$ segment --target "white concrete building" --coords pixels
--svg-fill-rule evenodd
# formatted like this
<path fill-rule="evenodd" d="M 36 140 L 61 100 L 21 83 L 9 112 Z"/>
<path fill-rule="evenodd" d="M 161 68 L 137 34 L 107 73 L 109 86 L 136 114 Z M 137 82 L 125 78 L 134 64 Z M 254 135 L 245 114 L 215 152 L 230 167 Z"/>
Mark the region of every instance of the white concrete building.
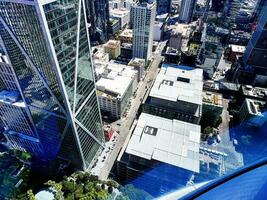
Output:
<path fill-rule="evenodd" d="M 159 191 L 163 186 L 167 185 L 170 180 L 175 180 L 176 188 L 180 185 L 184 185 L 189 181 L 193 174 L 200 172 L 200 157 L 199 153 L 200 149 L 200 126 L 177 120 L 173 120 L 160 117 L 144 113 L 142 113 L 139 118 L 137 124 L 131 137 L 128 137 L 122 150 L 117 159 L 116 174 L 119 179 L 123 181 L 128 181 L 145 176 L 140 183 L 142 184 L 141 187 L 146 189 L 146 191 Z M 155 184 L 158 180 L 160 184 Z"/>
<path fill-rule="evenodd" d="M 177 120 L 171 120 L 148 114 L 142 113 L 139 119 L 136 127 L 126 149 L 126 153 L 140 157 L 149 160 L 155 160 L 177 166 L 178 167 L 195 172 L 199 173 L 199 157 L 200 135 L 200 126 Z"/>
<path fill-rule="evenodd" d="M 106 54 L 103 48 L 92 48 L 92 52 L 93 52 L 92 54 L 93 62 L 97 60 L 98 61 L 104 62 L 108 62 L 109 60 L 109 55 L 107 52 Z"/>
<path fill-rule="evenodd" d="M 171 32 L 169 46 L 183 51 L 184 52 L 188 51 L 188 45 L 189 39 L 191 36 L 193 32 L 193 31 L 197 25 L 197 23 L 195 22 L 190 23 L 192 24 L 184 24 L 176 23 L 175 25 L 171 25 L 167 27 L 167 30 Z"/>
<path fill-rule="evenodd" d="M 136 71 L 137 69 L 138 75 L 138 81 L 141 81 L 143 79 L 145 72 L 145 60 L 143 59 L 137 58 L 133 58 L 133 60 L 132 58 L 128 64 L 128 66 L 132 66 Z"/>
<path fill-rule="evenodd" d="M 135 90 L 137 86 L 137 71 L 125 65 L 118 64 L 114 63 L 103 63 L 99 62 L 95 64 L 96 72 L 98 79 L 97 83 L 96 81 L 97 94 L 101 110 L 104 114 L 114 118 L 120 118 L 125 111 L 131 96 Z"/>
<path fill-rule="evenodd" d="M 146 60 L 150 59 L 150 58 L 152 54 L 153 34 L 153 27 L 155 19 L 156 9 L 156 2 L 150 4 L 146 3 L 135 5 L 131 7 L 131 13 L 133 20 L 133 57 L 142 58 Z"/>
<path fill-rule="evenodd" d="M 243 103 L 240 109 L 239 114 L 239 118 L 241 125 L 245 126 L 256 127 L 260 128 L 261 127 L 266 123 L 266 114 L 264 113 L 266 110 L 266 102 L 257 100 L 251 99 L 246 98 Z"/>
<path fill-rule="evenodd" d="M 153 40 L 156 41 L 160 41 L 161 39 L 162 34 L 163 24 L 162 22 L 155 21 L 153 28 Z"/>
<path fill-rule="evenodd" d="M 130 7 L 135 4 L 136 4 L 137 0 L 110 0 L 109 3 L 109 9 L 116 9 L 125 8 L 129 10 L 130 10 Z"/>
<path fill-rule="evenodd" d="M 200 121 L 202 113 L 202 102 L 203 80 L 203 69 L 195 69 L 190 67 L 177 65 L 167 64 L 163 64 L 161 69 L 153 85 L 148 98 L 144 106 L 144 112 L 164 117 L 171 119 L 176 119 L 196 124 L 198 124 Z"/>
<path fill-rule="evenodd" d="M 128 25 L 130 18 L 130 10 L 129 10 L 125 8 L 119 8 L 121 9 L 113 8 L 115 9 L 111 9 L 110 12 L 110 16 L 116 19 L 119 19 L 120 21 L 120 28 L 122 29 Z"/>

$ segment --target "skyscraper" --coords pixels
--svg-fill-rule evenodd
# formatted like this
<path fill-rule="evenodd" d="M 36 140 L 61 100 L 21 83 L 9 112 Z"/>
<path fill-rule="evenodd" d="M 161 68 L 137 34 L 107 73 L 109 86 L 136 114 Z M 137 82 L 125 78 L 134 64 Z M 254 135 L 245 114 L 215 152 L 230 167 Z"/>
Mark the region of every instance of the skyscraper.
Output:
<path fill-rule="evenodd" d="M 150 4 L 154 2 L 158 3 L 156 5 L 156 11 L 158 15 L 160 14 L 169 13 L 171 12 L 172 6 L 172 0 L 139 0 L 140 3 L 150 3 Z"/>
<path fill-rule="evenodd" d="M 256 23 L 259 19 L 261 14 L 265 7 L 267 7 L 267 1 L 265 0 L 258 0 L 255 8 L 253 16 L 253 19 Z"/>
<path fill-rule="evenodd" d="M 148 3 L 143 3 L 136 5 L 134 5 L 131 9 L 131 13 L 133 17 L 133 57 L 140 58 L 147 60 L 151 57 L 152 52 L 153 38 L 153 27 L 155 19 L 156 7 L 156 2 L 150 4 Z"/>
<path fill-rule="evenodd" d="M 211 9 L 216 12 L 222 12 L 224 8 L 225 2 L 227 0 L 212 0 L 212 5 Z"/>
<path fill-rule="evenodd" d="M 190 23 L 192 19 L 193 14 L 196 3 L 196 0 L 182 0 L 181 5 L 181 6 L 179 14 L 179 21 L 183 23 Z"/>
<path fill-rule="evenodd" d="M 86 5 L 87 15 L 87 20 L 90 25 L 89 30 L 91 42 L 95 42 L 97 41 L 103 43 L 107 41 L 108 39 L 109 19 L 109 7 L 108 0 L 89 0 L 85 1 Z"/>
<path fill-rule="evenodd" d="M 267 8 L 264 8 L 255 32 L 254 32 L 250 41 L 249 42 L 243 57 L 244 65 L 245 63 L 246 69 L 251 71 L 251 74 L 255 75 L 255 82 L 267 83 L 267 25 Z"/>
<path fill-rule="evenodd" d="M 170 13 L 172 8 L 172 0 L 157 0 L 157 14 L 159 14 Z"/>
<path fill-rule="evenodd" d="M 5 130 L 4 134 L 11 147 L 24 149 L 30 152 L 40 159 L 49 160 L 59 157 L 66 159 L 79 169 L 86 169 L 90 168 L 95 157 L 102 150 L 104 138 L 99 108 L 96 95 L 90 49 L 88 41 L 88 30 L 86 26 L 85 0 L 70 0 L 66 1 L 56 0 L 44 0 L 20 1 L 8 0 L 0 2 L 0 41 L 6 57 L 2 62 L 0 70 L 0 120 Z"/>

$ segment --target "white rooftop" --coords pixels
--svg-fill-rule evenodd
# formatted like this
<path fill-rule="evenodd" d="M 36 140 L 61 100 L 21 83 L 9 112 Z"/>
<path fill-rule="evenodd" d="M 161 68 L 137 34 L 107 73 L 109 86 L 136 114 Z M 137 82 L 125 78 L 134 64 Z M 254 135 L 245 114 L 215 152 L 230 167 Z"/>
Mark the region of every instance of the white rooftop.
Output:
<path fill-rule="evenodd" d="M 111 9 L 110 12 L 110 16 L 119 17 L 121 17 L 129 14 L 130 11 L 128 9 L 124 8 L 118 8 L 120 9 L 115 8 L 113 9 Z"/>
<path fill-rule="evenodd" d="M 96 83 L 96 88 L 99 90 L 104 91 L 102 92 L 108 91 L 117 94 L 122 97 L 125 93 L 128 88 L 130 83 L 131 83 L 132 79 L 129 77 L 120 76 L 116 76 L 113 78 L 100 78 Z"/>
<path fill-rule="evenodd" d="M 128 153 L 145 159 L 152 160 L 151 159 L 166 163 L 188 170 L 199 173 L 199 158 L 200 136 L 200 126 L 181 121 L 168 119 L 144 113 L 141 114 L 134 132 L 128 144 L 126 151 Z"/>
<path fill-rule="evenodd" d="M 133 29 L 124 29 L 119 35 L 119 36 L 128 37 L 132 37 L 132 33 L 133 35 L 132 30 Z"/>
<path fill-rule="evenodd" d="M 154 27 L 158 27 L 161 28 L 163 25 L 163 23 L 158 21 L 155 21 L 154 23 Z"/>
<path fill-rule="evenodd" d="M 135 77 L 137 73 L 137 71 L 132 68 L 127 66 L 127 65 L 120 64 L 108 62 L 96 62 L 95 65 L 95 69 L 97 74 L 101 77 L 96 83 L 96 88 L 101 91 L 103 92 L 107 91 L 112 93 L 117 94 L 122 97 L 126 92 L 129 86 Z M 109 72 L 106 74 L 107 70 Z"/>
<path fill-rule="evenodd" d="M 246 49 L 246 47 L 245 46 L 235 45 L 231 44 L 233 45 L 230 45 L 230 49 L 231 48 L 233 52 L 242 53 L 244 53 Z"/>
<path fill-rule="evenodd" d="M 192 22 L 191 24 L 183 24 L 177 23 L 174 25 L 170 25 L 167 27 L 170 31 L 171 29 L 173 34 L 177 33 L 181 33 L 183 38 L 189 38 L 191 33 L 192 33 L 194 29 L 192 28 L 196 26 L 196 22 Z"/>
<path fill-rule="evenodd" d="M 39 192 L 35 195 L 36 200 L 53 200 L 55 197 L 53 189 L 49 189 L 47 190 L 43 190 Z"/>
<path fill-rule="evenodd" d="M 246 98 L 245 100 L 247 108 L 250 114 L 257 116 L 264 116 L 262 112 L 263 111 L 261 107 L 264 107 L 265 102 L 263 101 L 262 101 L 251 99 Z"/>
<path fill-rule="evenodd" d="M 194 69 L 188 70 L 179 68 L 171 67 L 162 67 L 158 75 L 150 92 L 149 96 L 152 97 L 163 99 L 176 102 L 177 101 L 183 101 L 192 103 L 202 105 L 203 77 L 202 79 L 203 73 L 203 69 Z"/>

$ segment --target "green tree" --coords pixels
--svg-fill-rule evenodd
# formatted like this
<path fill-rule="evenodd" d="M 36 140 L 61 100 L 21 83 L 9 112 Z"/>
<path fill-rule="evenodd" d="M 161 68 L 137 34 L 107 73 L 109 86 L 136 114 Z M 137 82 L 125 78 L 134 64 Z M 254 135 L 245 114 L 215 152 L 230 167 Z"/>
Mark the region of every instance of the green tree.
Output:
<path fill-rule="evenodd" d="M 107 191 L 105 190 L 100 190 L 97 194 L 96 199 L 99 200 L 103 200 L 107 199 L 108 195 Z"/>
<path fill-rule="evenodd" d="M 67 193 L 73 193 L 74 192 L 76 188 L 75 189 L 76 182 L 75 184 L 74 180 L 69 181 L 63 180 L 62 183 L 62 189 L 64 192 L 65 193 L 69 194 Z"/>
<path fill-rule="evenodd" d="M 63 199 L 62 184 L 60 183 L 56 183 L 55 181 L 50 180 L 44 184 L 47 185 L 51 187 L 56 191 L 56 195 L 55 198 L 56 200 L 60 200 Z"/>
<path fill-rule="evenodd" d="M 91 192 L 94 190 L 95 190 L 94 183 L 92 182 L 87 182 L 84 187 L 84 190 L 86 193 Z"/>
<path fill-rule="evenodd" d="M 27 191 L 27 196 L 29 200 L 35 200 L 35 197 L 32 190 L 31 189 Z"/>
<path fill-rule="evenodd" d="M 117 188 L 119 187 L 119 185 L 116 181 L 112 180 L 108 180 L 106 183 L 107 185 L 112 187 Z"/>
<path fill-rule="evenodd" d="M 206 127 L 201 135 L 201 139 L 204 141 L 206 141 L 208 138 L 210 134 L 214 132 L 214 129 L 212 127 L 208 126 L 209 127 Z"/>

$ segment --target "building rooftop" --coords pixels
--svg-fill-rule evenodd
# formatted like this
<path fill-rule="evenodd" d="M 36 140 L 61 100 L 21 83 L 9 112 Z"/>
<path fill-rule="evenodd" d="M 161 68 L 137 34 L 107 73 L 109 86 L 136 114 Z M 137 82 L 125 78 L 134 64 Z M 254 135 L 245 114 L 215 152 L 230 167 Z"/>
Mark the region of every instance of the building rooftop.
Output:
<path fill-rule="evenodd" d="M 119 23 L 119 19 L 114 18 L 110 17 L 109 20 L 109 21 L 111 24 L 111 26 L 116 25 L 114 24 Z"/>
<path fill-rule="evenodd" d="M 156 20 L 164 20 L 168 17 L 168 13 L 163 13 L 165 14 L 158 15 L 156 16 Z"/>
<path fill-rule="evenodd" d="M 231 31 L 231 36 L 240 37 L 240 36 L 248 38 L 251 38 L 251 33 L 250 33 L 240 30 L 235 29 Z"/>
<path fill-rule="evenodd" d="M 111 76 L 107 78 L 101 78 L 96 82 L 96 86 L 97 90 L 99 90 L 98 94 L 102 96 L 103 96 L 107 95 L 104 93 L 110 94 L 110 93 L 114 94 L 113 97 L 119 97 L 117 98 L 123 97 L 127 90 L 132 80 L 130 77 L 127 77 L 111 74 L 115 76 L 111 77 Z"/>
<path fill-rule="evenodd" d="M 156 160 L 161 162 L 166 163 L 188 170 L 199 173 L 199 158 L 200 136 L 200 126 L 193 124 L 176 120 L 172 120 L 144 113 L 142 113 L 139 119 L 136 127 L 126 149 L 126 153 L 130 154 L 150 160 Z"/>
<path fill-rule="evenodd" d="M 132 48 L 132 44 L 130 43 L 122 43 L 121 46 L 121 48 L 125 48 L 130 49 Z"/>
<path fill-rule="evenodd" d="M 133 36 L 133 30 L 131 29 L 124 29 L 119 35 L 119 37 L 127 37 L 132 38 Z"/>
<path fill-rule="evenodd" d="M 129 14 L 130 11 L 128 9 L 124 8 L 118 8 L 120 9 L 115 8 L 114 9 L 110 9 L 110 16 L 117 17 L 122 17 Z"/>
<path fill-rule="evenodd" d="M 230 47 L 233 52 L 240 53 L 244 53 L 246 49 L 246 47 L 245 46 L 235 45 L 231 44 Z"/>
<path fill-rule="evenodd" d="M 163 24 L 162 22 L 156 21 L 154 23 L 154 27 L 157 27 L 162 28 Z"/>
<path fill-rule="evenodd" d="M 166 50 L 165 54 L 176 55 L 180 54 L 179 53 L 179 50 L 175 48 L 171 47 L 167 47 Z"/>
<path fill-rule="evenodd" d="M 156 6 L 156 1 L 153 2 L 149 3 L 151 2 L 138 3 L 132 6 L 132 7 L 137 8 L 137 7 L 140 8 L 144 8 L 151 9 Z"/>
<path fill-rule="evenodd" d="M 149 96 L 152 97 L 163 99 L 176 102 L 177 101 L 183 101 L 192 103 L 202 105 L 202 100 L 203 78 L 203 69 L 195 69 L 190 67 L 177 65 L 167 64 L 163 64 L 161 69 L 158 75 L 150 92 Z"/>
<path fill-rule="evenodd" d="M 109 94 L 114 94 L 115 97 L 122 97 L 125 93 L 127 90 L 129 85 L 137 74 L 137 71 L 132 68 L 122 64 L 107 62 L 97 62 L 99 61 L 95 62 L 95 70 L 99 79 L 96 83 L 96 87 L 99 91 L 99 95 L 101 90 L 102 92 L 101 94 L 106 95 L 103 93 L 107 92 Z"/>
<path fill-rule="evenodd" d="M 183 24 L 177 23 L 174 25 L 170 25 L 166 28 L 172 31 L 172 34 L 181 33 L 183 38 L 189 38 L 194 29 L 195 25 L 196 27 L 196 22 L 192 22 L 191 24 Z"/>
<path fill-rule="evenodd" d="M 143 66 L 144 68 L 145 64 L 145 59 L 137 58 L 132 58 L 128 64 L 130 66 Z"/>
<path fill-rule="evenodd" d="M 112 49 L 116 48 L 120 45 L 120 41 L 116 40 L 109 40 L 105 45 L 104 43 L 104 47 L 112 48 Z"/>
<path fill-rule="evenodd" d="M 55 193 L 56 193 L 54 189 L 50 188 L 49 189 L 40 191 L 35 195 L 35 198 L 38 200 L 53 200 L 55 197 Z"/>
<path fill-rule="evenodd" d="M 106 62 L 104 61 L 108 62 L 109 60 L 109 54 L 105 52 L 103 48 L 97 48 L 99 49 L 93 48 L 93 52 L 92 50 L 93 53 L 92 58 L 93 56 L 93 60 L 98 60 L 102 61 Z"/>
<path fill-rule="evenodd" d="M 265 88 L 253 87 L 249 85 L 245 85 L 247 86 L 242 86 L 242 91 L 245 96 L 249 97 L 253 98 L 251 97 L 259 98 L 267 100 L 267 89 Z"/>
<path fill-rule="evenodd" d="M 208 104 L 214 105 L 217 106 L 222 106 L 222 95 L 220 94 L 209 92 L 203 92 L 202 94 L 203 100 L 202 98 L 203 103 Z"/>
<path fill-rule="evenodd" d="M 245 100 L 248 110 L 251 115 L 259 116 L 263 116 L 263 112 L 265 111 L 264 107 L 265 109 L 265 103 L 266 102 L 262 101 L 251 99 L 246 98 Z"/>

